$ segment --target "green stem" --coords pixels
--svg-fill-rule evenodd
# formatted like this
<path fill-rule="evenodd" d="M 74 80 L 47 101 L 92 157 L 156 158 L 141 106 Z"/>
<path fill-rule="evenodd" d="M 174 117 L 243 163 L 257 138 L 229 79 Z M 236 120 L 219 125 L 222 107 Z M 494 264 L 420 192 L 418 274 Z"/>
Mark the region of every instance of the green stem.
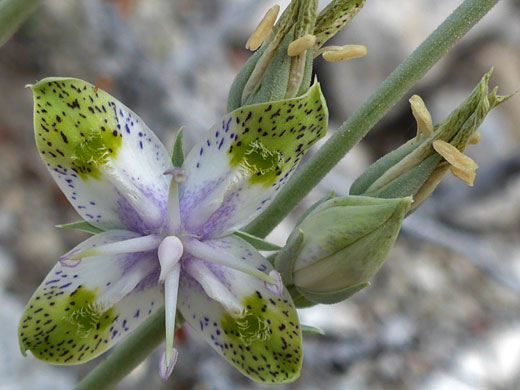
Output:
<path fill-rule="evenodd" d="M 0 47 L 7 41 L 26 20 L 33 12 L 40 2 L 40 0 L 0 0 Z"/>
<path fill-rule="evenodd" d="M 294 175 L 284 187 L 266 210 L 246 227 L 245 231 L 258 237 L 264 237 L 272 231 L 287 215 L 326 175 L 345 155 L 348 151 L 360 141 L 369 131 L 409 90 L 436 62 L 486 14 L 499 0 L 465 0 L 406 60 L 399 65 L 371 96 L 336 132 Z"/>
<path fill-rule="evenodd" d="M 465 0 L 463 4 L 456 10 L 387 78 L 376 92 L 340 128 L 331 138 L 293 177 L 267 210 L 246 228 L 249 233 L 263 237 L 269 233 L 296 205 L 384 115 L 454 44 L 496 4 L 499 0 Z M 134 368 L 164 340 L 164 310 L 153 315 L 149 320 L 130 335 L 114 352 L 79 383 L 76 390 L 85 390 L 89 389 L 102 390 L 114 385 Z"/>
<path fill-rule="evenodd" d="M 164 306 L 155 313 L 143 324 L 133 332 L 103 361 L 86 376 L 78 385 L 74 390 L 102 390 L 111 388 L 127 375 L 149 355 L 164 339 L 165 331 Z"/>

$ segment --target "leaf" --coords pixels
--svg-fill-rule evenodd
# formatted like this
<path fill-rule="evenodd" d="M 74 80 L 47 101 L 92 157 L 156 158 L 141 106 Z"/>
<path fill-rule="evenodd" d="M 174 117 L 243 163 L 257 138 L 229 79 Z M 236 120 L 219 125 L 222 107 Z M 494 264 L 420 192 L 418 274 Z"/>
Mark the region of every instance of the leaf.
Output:
<path fill-rule="evenodd" d="M 183 127 L 181 127 L 177 133 L 175 141 L 171 160 L 174 167 L 178 168 L 182 167 L 184 161 L 183 142 Z"/>
<path fill-rule="evenodd" d="M 273 251 L 277 251 L 283 249 L 279 246 L 274 244 L 263 239 L 241 231 L 238 231 L 233 234 L 246 241 L 253 246 L 256 250 Z"/>
<path fill-rule="evenodd" d="M 324 335 L 325 333 L 321 328 L 306 324 L 301 324 L 302 333 L 305 334 L 313 334 Z"/>
<path fill-rule="evenodd" d="M 66 224 L 56 225 L 56 227 L 63 229 L 67 229 L 83 231 L 88 233 L 97 234 L 103 232 L 103 230 L 92 225 L 85 221 L 76 221 L 78 222 L 74 222 Z"/>

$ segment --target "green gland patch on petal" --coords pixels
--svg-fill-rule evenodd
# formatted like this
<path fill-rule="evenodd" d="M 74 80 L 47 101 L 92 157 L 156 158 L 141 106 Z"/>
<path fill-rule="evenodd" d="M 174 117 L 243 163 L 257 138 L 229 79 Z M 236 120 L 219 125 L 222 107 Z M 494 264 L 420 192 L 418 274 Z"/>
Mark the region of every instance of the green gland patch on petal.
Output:
<path fill-rule="evenodd" d="M 324 97 L 321 92 L 319 84 L 315 83 L 305 95 L 297 98 L 242 107 L 232 112 L 228 118 L 224 128 L 233 127 L 234 140 L 228 148 L 228 152 L 231 157 L 231 167 L 239 166 L 245 173 L 249 175 L 251 184 L 262 184 L 268 187 L 280 179 L 295 167 L 301 159 L 308 148 L 324 135 L 327 129 L 328 113 Z"/>
<path fill-rule="evenodd" d="M 69 78 L 47 78 L 31 86 L 35 99 L 34 124 L 37 145 L 43 159 L 51 169 L 71 169 L 83 179 L 100 177 L 99 167 L 109 159 L 115 157 L 122 143 L 122 130 L 118 118 L 115 100 L 110 95 L 85 81 Z"/>
<path fill-rule="evenodd" d="M 89 360 L 108 348 L 110 337 L 110 326 L 115 318 L 114 309 L 102 310 L 95 304 L 96 292 L 80 286 L 72 292 L 64 293 L 57 283 L 50 283 L 37 290 L 26 308 L 19 325 L 19 340 L 23 354 L 29 349 L 35 357 L 50 362 L 60 364 L 74 364 Z"/>
<path fill-rule="evenodd" d="M 248 376 L 257 381 L 268 383 L 279 383 L 290 382 L 298 377 L 302 360 L 301 337 L 301 331 L 296 313 L 291 303 L 283 297 L 275 298 L 265 298 L 258 292 L 244 300 L 246 311 L 242 317 L 233 319 L 227 312 L 221 322 L 221 326 L 229 340 L 230 349 L 227 353 L 232 363 Z"/>

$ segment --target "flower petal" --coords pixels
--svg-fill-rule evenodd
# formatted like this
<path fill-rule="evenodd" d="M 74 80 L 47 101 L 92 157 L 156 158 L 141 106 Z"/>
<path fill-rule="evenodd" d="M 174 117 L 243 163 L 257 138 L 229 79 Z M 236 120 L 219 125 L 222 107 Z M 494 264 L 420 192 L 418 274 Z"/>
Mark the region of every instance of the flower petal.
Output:
<path fill-rule="evenodd" d="M 163 176 L 163 172 L 171 167 L 169 155 L 159 140 L 137 115 L 107 93 L 84 81 L 70 78 L 47 78 L 31 86 L 35 103 L 34 123 L 36 140 L 41 156 L 55 180 L 76 210 L 89 223 L 104 230 L 116 228 L 125 228 L 141 232 L 145 232 L 162 225 L 166 208 L 170 178 Z"/>
<path fill-rule="evenodd" d="M 182 219 L 185 229 L 194 234 L 204 237 L 221 237 L 245 225 L 266 207 L 277 191 L 288 179 L 308 148 L 326 133 L 328 113 L 319 85 L 315 84 L 306 94 L 298 98 L 268 103 L 257 104 L 240 108 L 227 115 L 207 133 L 206 138 L 189 153 L 184 162 L 186 180 L 180 187 L 180 206 Z"/>
<path fill-rule="evenodd" d="M 87 361 L 97 356 L 110 347 L 139 325 L 163 303 L 162 286 L 157 284 L 159 272 L 155 251 L 111 256 L 97 256 L 83 259 L 74 267 L 57 263 L 30 300 L 22 316 L 19 327 L 19 339 L 22 352 L 29 350 L 39 359 L 59 364 L 74 364 Z M 128 238 L 135 233 L 120 231 L 112 231 L 96 235 L 79 245 L 79 250 L 110 242 L 120 238 Z"/>
<path fill-rule="evenodd" d="M 214 349 L 240 371 L 255 381 L 270 384 L 292 382 L 299 376 L 302 360 L 301 331 L 296 311 L 290 296 L 286 289 L 281 297 L 266 289 L 262 280 L 235 270 L 196 259 L 185 259 L 180 282 L 178 308 L 190 325 L 204 337 Z M 241 258 L 268 273 L 273 267 L 251 245 L 236 237 L 231 236 L 223 239 L 211 240 L 211 245 L 220 245 L 222 250 L 227 250 L 232 256 Z M 196 263 L 196 272 L 191 273 L 189 268 L 192 261 Z"/>

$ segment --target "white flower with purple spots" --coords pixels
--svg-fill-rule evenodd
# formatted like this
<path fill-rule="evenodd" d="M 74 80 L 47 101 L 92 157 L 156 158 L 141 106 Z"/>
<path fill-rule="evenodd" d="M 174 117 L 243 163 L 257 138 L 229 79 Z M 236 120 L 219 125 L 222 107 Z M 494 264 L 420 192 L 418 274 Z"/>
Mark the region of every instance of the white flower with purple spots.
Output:
<path fill-rule="evenodd" d="M 171 372 L 178 356 L 174 348 L 175 312 L 179 310 L 185 320 L 205 338 L 216 351 L 247 376 L 258 382 L 282 383 L 298 378 L 302 360 L 301 331 L 293 301 L 270 263 L 247 242 L 233 234 L 259 214 L 289 177 L 308 148 L 326 132 L 327 111 L 318 83 L 300 98 L 242 107 L 225 116 L 187 156 L 181 168 L 174 168 L 169 155 L 159 140 L 138 116 L 110 95 L 81 80 L 66 78 L 47 78 L 31 86 L 35 100 L 35 136 L 40 153 L 52 176 L 81 217 L 99 232 L 62 256 L 30 300 L 20 322 L 19 337 L 22 351 L 30 350 L 37 358 L 56 364 L 77 364 L 94 358 L 123 338 L 164 304 L 166 321 L 166 348 L 161 365 L 161 374 L 165 379 Z"/>

